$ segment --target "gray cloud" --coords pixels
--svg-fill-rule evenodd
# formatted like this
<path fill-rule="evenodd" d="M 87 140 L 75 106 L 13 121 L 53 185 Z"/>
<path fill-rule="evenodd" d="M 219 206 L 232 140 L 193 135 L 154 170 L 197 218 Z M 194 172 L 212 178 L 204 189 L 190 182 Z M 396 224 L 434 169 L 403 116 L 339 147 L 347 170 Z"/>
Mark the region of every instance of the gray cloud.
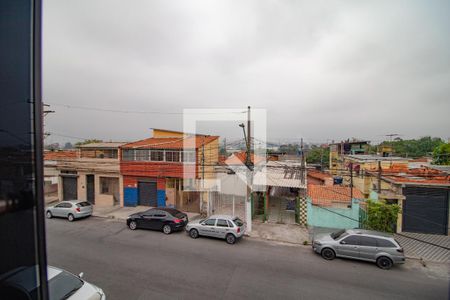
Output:
<path fill-rule="evenodd" d="M 312 141 L 353 137 L 381 139 L 383 134 L 394 132 L 409 137 L 428 135 L 449 137 L 450 85 L 450 5 L 445 1 L 219 1 L 55 1 L 44 2 L 44 99 L 50 103 L 109 108 L 121 110 L 170 111 L 181 112 L 183 108 L 238 108 L 250 105 L 268 110 L 268 137 L 273 140 L 305 137 Z M 132 140 L 148 136 L 150 127 L 182 128 L 182 117 L 178 115 L 135 115 L 70 109 L 54 105 L 57 114 L 46 117 L 46 130 L 70 136 L 91 137 L 119 140 Z M 205 128 L 216 134 L 231 137 L 240 136 L 239 128 L 217 123 Z M 66 139 L 53 135 L 48 141 L 60 141 Z"/>

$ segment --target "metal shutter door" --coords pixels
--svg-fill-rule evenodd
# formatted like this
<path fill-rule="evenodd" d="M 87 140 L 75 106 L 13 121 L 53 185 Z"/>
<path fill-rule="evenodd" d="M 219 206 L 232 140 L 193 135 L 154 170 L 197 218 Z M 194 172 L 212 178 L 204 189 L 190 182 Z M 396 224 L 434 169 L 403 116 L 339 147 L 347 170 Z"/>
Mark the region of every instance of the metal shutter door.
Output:
<path fill-rule="evenodd" d="M 156 207 L 157 205 L 157 187 L 156 182 L 138 182 L 138 200 L 139 205 Z"/>
<path fill-rule="evenodd" d="M 76 200 L 77 198 L 77 178 L 75 177 L 68 177 L 64 176 L 66 177 L 62 177 L 63 183 L 63 200 Z"/>
<path fill-rule="evenodd" d="M 448 219 L 448 205 L 449 201 L 448 194 L 448 190 L 443 189 L 407 188 L 404 194 L 405 194 L 406 198 L 404 202 L 403 213 L 403 231 L 410 232 L 440 234 L 447 235 Z"/>

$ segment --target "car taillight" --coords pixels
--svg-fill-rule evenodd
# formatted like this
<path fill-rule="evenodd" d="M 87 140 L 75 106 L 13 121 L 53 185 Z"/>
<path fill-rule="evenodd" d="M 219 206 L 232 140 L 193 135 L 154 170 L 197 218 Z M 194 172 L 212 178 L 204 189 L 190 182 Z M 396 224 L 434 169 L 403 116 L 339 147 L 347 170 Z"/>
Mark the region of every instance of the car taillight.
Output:
<path fill-rule="evenodd" d="M 399 248 L 395 250 L 397 250 L 397 252 L 403 253 L 404 252 L 403 248 Z"/>
<path fill-rule="evenodd" d="M 183 221 L 180 219 L 174 219 L 174 221 L 173 219 L 174 223 L 180 223 Z"/>
<path fill-rule="evenodd" d="M 76 209 L 77 212 L 80 212 L 80 208 L 78 206 Z"/>
<path fill-rule="evenodd" d="M 240 227 L 237 227 L 237 233 L 240 233 Z"/>

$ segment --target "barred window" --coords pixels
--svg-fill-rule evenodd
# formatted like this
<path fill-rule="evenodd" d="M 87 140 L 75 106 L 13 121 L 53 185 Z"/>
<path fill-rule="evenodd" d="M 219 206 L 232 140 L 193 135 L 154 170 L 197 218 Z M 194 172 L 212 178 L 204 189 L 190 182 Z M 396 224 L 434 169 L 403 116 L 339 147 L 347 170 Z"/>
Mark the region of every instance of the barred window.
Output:
<path fill-rule="evenodd" d="M 164 161 L 164 152 L 159 150 L 152 150 L 151 153 L 151 157 L 150 155 L 151 161 Z"/>
<path fill-rule="evenodd" d="M 179 162 L 180 160 L 180 152 L 178 151 L 166 151 L 165 153 L 166 157 L 166 161 L 171 162 Z"/>
<path fill-rule="evenodd" d="M 143 149 L 134 150 L 136 151 L 136 160 L 139 161 L 148 161 L 149 159 L 149 150 Z"/>
<path fill-rule="evenodd" d="M 123 149 L 122 152 L 122 156 L 123 160 L 128 161 L 134 161 L 135 159 L 135 150 L 133 149 Z"/>

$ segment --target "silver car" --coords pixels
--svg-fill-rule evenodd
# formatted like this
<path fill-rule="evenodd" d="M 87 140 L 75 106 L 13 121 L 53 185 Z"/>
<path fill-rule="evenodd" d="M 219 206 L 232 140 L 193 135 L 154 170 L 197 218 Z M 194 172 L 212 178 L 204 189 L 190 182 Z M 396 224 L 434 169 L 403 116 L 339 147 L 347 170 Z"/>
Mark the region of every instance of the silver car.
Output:
<path fill-rule="evenodd" d="M 105 300 L 106 298 L 105 294 L 102 289 L 92 284 L 87 282 L 82 279 L 83 273 L 77 276 L 64 270 L 50 266 L 47 267 L 48 287 L 49 299 L 58 299 L 81 300 L 89 299 L 96 300 Z M 18 298 L 23 299 L 33 299 L 37 292 L 36 279 L 36 267 L 23 267 L 9 272 L 0 278 L 0 284 L 11 296 L 6 299 L 14 299 Z"/>
<path fill-rule="evenodd" d="M 402 247 L 399 244 L 391 235 L 385 233 L 374 231 L 359 229 L 353 229 L 351 230 L 343 230 L 328 234 L 319 235 L 314 240 L 312 246 L 314 251 L 320 254 L 324 259 L 331 260 L 337 257 L 350 258 L 373 262 L 376 262 L 377 266 L 383 269 L 390 269 L 395 264 L 401 264 L 405 262 L 405 258 Z"/>
<path fill-rule="evenodd" d="M 245 226 L 244 222 L 237 217 L 226 215 L 213 215 L 207 219 L 189 223 L 186 225 L 185 229 L 189 234 L 194 239 L 200 236 L 206 236 L 218 238 L 225 239 L 228 244 L 234 244 L 236 240 L 240 238 L 244 235 L 245 231 Z"/>
<path fill-rule="evenodd" d="M 48 218 L 57 217 L 61 217 L 66 218 L 71 222 L 76 219 L 91 216 L 93 211 L 93 207 L 90 203 L 86 201 L 76 200 L 71 200 L 69 201 L 64 201 L 60 202 L 53 206 L 47 207 L 46 212 L 46 217 Z"/>

